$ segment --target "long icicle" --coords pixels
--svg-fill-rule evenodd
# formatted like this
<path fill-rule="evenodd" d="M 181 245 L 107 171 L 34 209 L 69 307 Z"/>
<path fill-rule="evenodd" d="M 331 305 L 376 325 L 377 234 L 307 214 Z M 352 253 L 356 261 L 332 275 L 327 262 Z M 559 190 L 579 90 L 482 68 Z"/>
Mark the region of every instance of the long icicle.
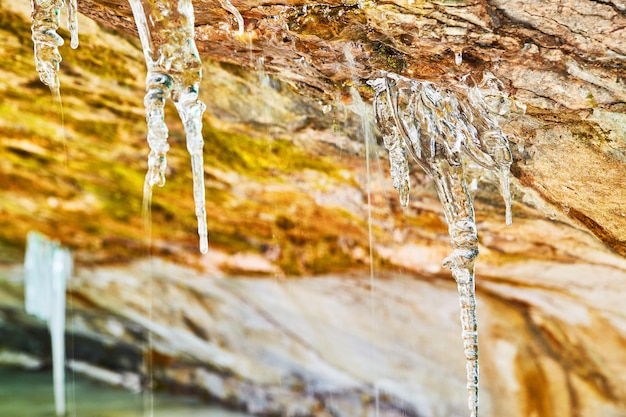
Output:
<path fill-rule="evenodd" d="M 512 159 L 507 138 L 499 127 L 495 117 L 508 113 L 508 99 L 502 91 L 502 84 L 492 74 L 486 73 L 481 86 L 468 87 L 456 93 L 452 90 L 440 88 L 432 83 L 405 78 L 396 74 L 386 73 L 383 77 L 368 81 L 376 93 L 374 102 L 376 121 L 382 132 L 385 146 L 389 152 L 391 167 L 391 175 L 399 192 L 402 205 L 408 204 L 408 168 L 406 159 L 409 154 L 433 180 L 449 227 L 450 241 L 453 251 L 443 262 L 443 266 L 450 269 L 458 287 L 463 341 L 467 372 L 468 405 L 471 417 L 478 416 L 479 390 L 478 339 L 474 275 L 474 261 L 478 254 L 478 244 L 472 199 L 468 192 L 464 167 L 466 157 L 498 175 L 500 190 L 506 204 L 506 222 L 510 225 L 511 213 L 511 201 L 508 176 Z"/>
<path fill-rule="evenodd" d="M 168 1 L 164 0 L 129 0 L 138 30 L 147 66 L 145 106 L 150 150 L 145 190 L 151 189 L 155 184 L 161 186 L 165 185 L 165 176 L 167 164 L 166 157 L 169 146 L 167 142 L 168 130 L 164 120 L 164 107 L 166 99 L 171 98 L 174 102 L 185 128 L 187 147 L 191 157 L 193 178 L 194 198 L 201 252 L 208 253 L 208 239 L 205 204 L 202 125 L 202 116 L 206 106 L 198 99 L 199 87 L 202 75 L 201 70 L 202 65 L 194 39 L 194 12 L 191 0 Z"/>
<path fill-rule="evenodd" d="M 474 270 L 474 261 L 478 254 L 478 241 L 473 208 L 471 198 L 468 192 L 465 178 L 462 166 L 450 166 L 446 160 L 439 160 L 435 172 L 446 172 L 447 175 L 435 176 L 434 180 L 438 196 L 443 206 L 446 219 L 449 226 L 450 243 L 454 252 L 443 261 L 443 266 L 450 269 L 456 282 L 459 295 L 462 336 L 466 361 L 468 404 L 471 417 L 476 417 L 478 413 L 479 394 L 478 333 L 477 327 Z"/>

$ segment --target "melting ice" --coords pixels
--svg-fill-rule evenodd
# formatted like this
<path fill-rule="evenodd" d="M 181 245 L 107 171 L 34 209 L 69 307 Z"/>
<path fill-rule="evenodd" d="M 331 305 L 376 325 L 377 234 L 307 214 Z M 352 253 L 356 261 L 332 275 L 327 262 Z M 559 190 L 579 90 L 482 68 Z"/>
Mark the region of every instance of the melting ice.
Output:
<path fill-rule="evenodd" d="M 221 7 L 230 12 L 234 16 L 236 20 L 238 25 L 238 29 L 236 33 L 238 36 L 242 36 L 244 32 L 244 21 L 242 16 L 238 9 L 228 0 L 220 0 Z"/>
<path fill-rule="evenodd" d="M 129 0 L 138 30 L 147 66 L 145 105 L 148 128 L 148 140 L 150 151 L 144 190 L 144 198 L 150 202 L 152 189 L 155 184 L 163 187 L 165 180 L 168 129 L 164 122 L 164 106 L 167 99 L 172 99 L 183 122 L 186 134 L 187 148 L 191 156 L 195 207 L 200 241 L 200 251 L 205 254 L 208 250 L 208 237 L 206 220 L 203 161 L 202 116 L 206 106 L 197 98 L 201 76 L 201 62 L 194 39 L 194 12 L 191 0 Z M 65 4 L 64 0 L 32 0 L 32 35 L 36 68 L 42 82 L 50 87 L 51 91 L 60 99 L 60 86 L 58 74 L 59 65 L 62 59 L 58 49 L 65 42 L 58 32 L 60 11 Z M 68 0 L 67 6 L 68 22 L 72 48 L 78 48 L 77 0 Z M 220 0 L 224 8 L 233 13 L 237 21 L 239 35 L 243 34 L 244 24 L 242 16 L 229 0 Z"/>
<path fill-rule="evenodd" d="M 26 312 L 48 323 L 51 338 L 53 369 L 53 379 L 56 414 L 60 416 L 65 416 L 65 345 L 64 341 L 65 333 L 65 302 L 66 282 L 72 274 L 72 260 L 69 250 L 60 247 L 58 243 L 48 240 L 45 236 L 31 231 L 27 238 L 27 247 L 24 266 L 25 272 L 24 282 L 25 288 L 25 308 Z"/>
<path fill-rule="evenodd" d="M 202 116 L 206 106 L 197 98 L 202 75 L 201 70 L 202 65 L 194 39 L 194 13 L 191 0 L 129 0 L 138 30 L 145 58 L 147 68 L 145 104 L 150 151 L 144 189 L 144 198 L 150 199 L 152 187 L 156 184 L 162 187 L 165 183 L 166 154 L 169 149 L 168 139 L 168 129 L 164 121 L 164 106 L 167 99 L 172 99 L 184 125 L 188 152 L 191 156 L 195 209 L 198 222 L 198 232 L 200 240 L 200 251 L 205 254 L 208 250 L 208 245 L 205 200 L 203 157 Z"/>
<path fill-rule="evenodd" d="M 34 47 L 34 53 L 36 69 L 42 82 L 50 88 L 53 93 L 58 96 L 60 91 L 60 85 L 58 75 L 59 65 L 62 59 L 60 54 L 58 48 L 64 44 L 63 38 L 57 34 L 57 30 L 59 26 L 59 17 L 60 11 L 64 5 L 64 0 L 31 0 L 32 10 L 32 24 L 31 28 Z M 78 45 L 77 0 L 70 0 L 67 4 L 68 20 L 68 28 L 70 32 L 71 40 L 71 46 L 74 50 Z"/>
<path fill-rule="evenodd" d="M 455 59 L 455 64 L 456 66 L 460 66 L 461 65 L 463 60 L 462 51 L 457 51 L 454 53 Z"/>
<path fill-rule="evenodd" d="M 376 121 L 382 133 L 384 145 L 388 151 L 394 188 L 399 191 L 401 205 L 406 206 L 409 200 L 410 181 L 409 176 L 409 155 L 433 179 L 448 225 L 453 253 L 444 260 L 443 265 L 450 269 L 457 283 L 460 301 L 462 332 L 467 371 L 468 406 L 472 417 L 476 417 L 478 412 L 478 341 L 474 279 L 474 261 L 478 253 L 478 242 L 472 200 L 467 188 L 465 166 L 468 160 L 498 174 L 500 190 L 505 200 L 507 225 L 511 223 L 511 200 L 509 188 L 509 172 L 512 158 L 507 137 L 498 126 L 497 117 L 505 115 L 509 110 L 510 102 L 504 92 L 502 83 L 490 73 L 486 73 L 481 84 L 471 86 L 464 84 L 457 89 L 443 88 L 433 83 L 406 78 L 392 73 L 387 73 L 382 77 L 368 82 L 376 91 L 374 104 Z"/>

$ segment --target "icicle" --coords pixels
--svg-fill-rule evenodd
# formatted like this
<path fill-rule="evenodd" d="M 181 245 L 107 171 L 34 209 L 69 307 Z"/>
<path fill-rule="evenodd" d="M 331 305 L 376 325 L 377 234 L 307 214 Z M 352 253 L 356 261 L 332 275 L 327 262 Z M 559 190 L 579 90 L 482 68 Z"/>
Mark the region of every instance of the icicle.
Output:
<path fill-rule="evenodd" d="M 389 104 L 391 99 L 390 96 L 391 92 L 387 89 L 386 80 L 374 80 L 380 84 L 372 84 L 374 88 L 380 91 L 386 90 L 389 94 L 377 94 L 375 101 L 375 113 L 376 121 L 379 125 L 382 124 L 394 125 L 390 130 L 389 134 L 383 135 L 383 143 L 389 154 L 390 172 L 393 182 L 393 186 L 398 190 L 400 197 L 400 202 L 403 207 L 408 206 L 410 188 L 410 184 L 407 149 L 402 145 L 400 135 L 397 130 L 398 128 L 395 123 L 393 106 Z M 389 105 L 381 105 L 381 101 L 386 103 Z"/>
<path fill-rule="evenodd" d="M 59 13 L 64 4 L 64 0 L 31 0 L 32 12 L 31 16 L 32 22 L 31 28 L 34 47 L 34 54 L 36 69 L 42 82 L 49 87 L 55 96 L 60 96 L 60 84 L 58 75 L 59 65 L 62 59 L 58 48 L 64 44 L 64 40 L 57 32 L 59 25 Z M 75 50 L 78 46 L 77 0 L 69 0 L 67 6 L 67 18 L 68 26 L 71 36 L 71 47 Z"/>
<path fill-rule="evenodd" d="M 506 213 L 505 217 L 507 226 L 512 224 L 512 213 L 511 209 L 512 201 L 510 193 L 510 166 L 512 162 L 512 158 L 508 140 L 498 125 L 497 117 L 504 116 L 510 112 L 512 101 L 505 92 L 503 83 L 490 72 L 486 72 L 480 85 L 468 88 L 468 97 L 470 105 L 477 109 L 481 118 L 476 124 L 478 131 L 482 136 L 482 142 L 487 153 L 493 158 L 499 179 L 499 189 L 505 203 Z"/>
<path fill-rule="evenodd" d="M 32 10 L 32 24 L 31 28 L 34 47 L 34 54 L 36 69 L 42 82 L 50 88 L 54 95 L 58 95 L 60 90 L 60 85 L 58 75 L 59 65 L 62 59 L 58 49 L 65 42 L 56 32 L 59 26 L 59 16 L 60 10 L 63 6 L 63 0 L 31 0 Z"/>
<path fill-rule="evenodd" d="M 176 2 L 164 0 L 129 0 L 141 41 L 147 67 L 145 106 L 148 129 L 148 141 L 150 149 L 144 194 L 155 185 L 164 186 L 167 165 L 166 154 L 169 149 L 167 141 L 168 130 L 164 120 L 164 106 L 167 99 L 172 99 L 183 122 L 186 134 L 187 148 L 191 157 L 195 206 L 200 242 L 200 252 L 208 253 L 208 238 L 205 205 L 202 124 L 202 115 L 206 107 L 198 98 L 198 94 L 201 77 L 201 62 L 194 39 L 194 14 L 191 0 L 180 0 Z"/>
<path fill-rule="evenodd" d="M 67 12 L 68 14 L 67 19 L 68 23 L 67 23 L 71 41 L 70 44 L 71 48 L 74 49 L 78 48 L 79 44 L 78 33 L 78 15 L 77 0 L 68 0 L 67 7 Z"/>
<path fill-rule="evenodd" d="M 27 313 L 33 315 L 47 323 L 50 331 L 52 348 L 53 375 L 55 406 L 57 416 L 65 416 L 65 346 L 64 342 L 65 334 L 65 302 L 66 282 L 72 274 L 72 259 L 69 251 L 62 248 L 56 243 L 37 233 L 31 231 L 27 238 L 27 247 L 25 259 L 25 309 Z"/>
<path fill-rule="evenodd" d="M 409 190 L 399 186 L 402 178 L 408 178 L 407 153 L 433 178 L 448 225 L 453 253 L 444 260 L 443 265 L 450 269 L 457 283 L 460 301 L 462 332 L 467 370 L 468 405 L 471 417 L 476 417 L 478 412 L 478 387 L 479 377 L 478 354 L 478 340 L 474 276 L 474 261 L 478 254 L 478 242 L 472 200 L 467 188 L 463 159 L 468 157 L 487 169 L 496 173 L 500 179 L 500 189 L 507 207 L 506 222 L 510 224 L 511 213 L 510 208 L 509 173 L 512 159 L 507 138 L 498 125 L 495 117 L 506 114 L 510 105 L 508 98 L 503 92 L 502 83 L 490 73 L 486 74 L 481 85 L 462 89 L 458 93 L 450 89 L 438 87 L 434 83 L 409 79 L 395 74 L 386 73 L 383 77 L 368 81 L 376 93 L 374 102 L 376 119 L 392 161 L 391 173 L 395 187 L 399 189 L 401 203 L 406 204 Z"/>
<path fill-rule="evenodd" d="M 455 54 L 455 65 L 458 66 L 462 65 L 462 61 L 463 59 L 462 55 L 462 51 L 455 51 L 454 56 Z"/>
<path fill-rule="evenodd" d="M 224 9 L 233 14 L 238 24 L 238 28 L 236 34 L 238 36 L 242 36 L 244 32 L 244 21 L 242 16 L 238 9 L 228 0 L 220 0 L 220 3 Z"/>

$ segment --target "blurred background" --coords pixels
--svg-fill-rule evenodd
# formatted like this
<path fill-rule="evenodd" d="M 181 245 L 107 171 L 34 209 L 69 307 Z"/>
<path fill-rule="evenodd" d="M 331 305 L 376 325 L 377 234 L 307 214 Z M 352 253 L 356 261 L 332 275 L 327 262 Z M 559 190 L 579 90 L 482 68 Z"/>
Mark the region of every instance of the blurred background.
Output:
<path fill-rule="evenodd" d="M 197 1 L 201 56 L 204 61 L 201 97 L 208 107 L 204 117 L 206 198 L 210 253 L 201 256 L 198 249 L 189 158 L 175 107 L 168 103 L 165 117 L 170 130 L 167 184 L 155 187 L 150 211 L 151 231 L 142 216 L 143 180 L 149 155 L 143 106 L 145 63 L 125 2 L 84 2 L 80 9 L 99 23 L 80 15 L 80 46 L 77 50 L 61 47 L 61 106 L 38 79 L 33 60 L 29 4 L 0 1 L 0 417 L 53 416 L 52 349 L 47 324 L 24 311 L 26 235 L 36 230 L 71 251 L 75 268 L 66 283 L 65 355 L 67 415 L 84 416 L 467 416 L 464 359 L 456 284 L 441 262 L 450 253 L 445 217 L 429 178 L 416 165 L 411 172 L 411 203 L 402 209 L 388 173 L 387 154 L 380 142 L 372 144 L 369 176 L 361 120 L 373 116 L 353 102 L 348 91 L 352 84 L 371 104 L 372 90 L 353 81 L 347 66 L 330 69 L 330 60 L 320 48 L 331 38 L 324 30 L 337 30 L 338 25 L 375 26 L 389 14 L 389 23 L 402 20 L 395 12 L 431 18 L 435 12 L 450 16 L 472 11 L 445 3 L 413 2 L 398 9 L 372 5 L 366 13 L 351 5 L 343 22 L 331 11 L 285 4 L 286 12 L 275 19 L 291 19 L 285 30 L 297 45 L 283 50 L 269 44 L 288 42 L 276 34 L 271 40 L 260 11 L 241 1 L 248 38 L 232 38 L 232 19 L 223 11 L 214 16 L 227 26 L 209 25 L 205 14 L 219 6 Z M 494 178 L 479 171 L 477 187 L 472 189 L 481 251 L 476 265 L 481 364 L 481 416 L 626 416 L 626 194 L 623 80 L 590 82 L 590 74 L 619 70 L 619 67 L 585 67 L 580 55 L 563 55 L 539 66 L 537 55 L 548 61 L 559 49 L 522 43 L 497 48 L 517 48 L 518 57 L 502 63 L 503 80 L 516 99 L 529 106 L 526 113 L 505 124 L 515 159 L 513 167 L 513 226 L 505 227 L 503 204 Z M 396 70 L 407 75 L 441 78 L 464 72 L 480 73 L 486 64 L 467 53 L 461 66 L 454 65 L 454 51 L 434 44 L 422 67 L 410 52 L 384 49 L 396 44 L 371 35 L 351 44 L 356 56 L 355 79 L 363 81 L 364 70 Z M 528 66 L 536 65 L 538 83 L 560 90 L 544 92 L 521 84 L 535 82 Z M 564 67 L 579 69 L 578 77 L 555 78 Z M 519 32 L 495 33 L 503 38 L 523 39 Z M 403 38 L 406 48 L 420 49 L 417 40 Z M 331 32 L 344 42 L 355 33 Z M 623 9 L 615 5 L 617 23 L 623 20 Z M 265 17 L 279 14 L 266 4 Z M 299 63 L 290 56 L 297 49 L 303 58 Z M 303 53 L 307 41 L 317 47 Z"/>

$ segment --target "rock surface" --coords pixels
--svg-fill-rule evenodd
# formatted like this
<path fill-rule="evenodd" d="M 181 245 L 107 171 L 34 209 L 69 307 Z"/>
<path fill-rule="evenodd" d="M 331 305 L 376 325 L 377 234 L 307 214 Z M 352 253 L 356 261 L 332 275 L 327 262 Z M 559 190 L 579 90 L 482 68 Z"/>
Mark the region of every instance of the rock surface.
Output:
<path fill-rule="evenodd" d="M 126 265 L 81 269 L 71 284 L 71 305 L 68 322 L 74 344 L 73 363 L 92 363 L 119 373 L 121 382 L 131 386 L 144 365 L 141 352 L 147 348 L 145 329 L 152 331 L 155 385 L 204 394 L 252 413 L 329 416 L 374 415 L 377 406 L 381 416 L 453 416 L 465 414 L 464 359 L 459 349 L 457 297 L 454 283 L 444 274 L 416 273 L 412 276 L 380 272 L 372 283 L 358 274 L 324 276 L 313 278 L 224 278 L 155 259 Z M 479 264 L 479 309 L 482 376 L 481 414 L 487 416 L 608 416 L 624 416 L 624 387 L 626 317 L 619 303 L 625 292 L 626 262 L 597 248 L 597 264 L 531 259 L 501 265 Z M 45 351 L 35 351 L 23 341 L 46 337 L 32 320 L 21 318 L 20 267 L 2 269 L 0 299 L 5 349 L 25 351 L 31 355 L 45 356 Z M 588 244 L 583 234 L 577 233 L 568 236 L 570 243 Z M 422 247 L 412 251 L 419 258 Z"/>
<path fill-rule="evenodd" d="M 73 360 L 112 370 L 132 381 L 143 372 L 147 328 L 154 332 L 154 376 L 159 386 L 195 390 L 252 412 L 285 415 L 375 415 L 377 391 L 380 415 L 455 416 L 466 415 L 463 358 L 456 291 L 450 275 L 439 264 L 450 251 L 442 211 L 428 178 L 414 167 L 410 207 L 402 210 L 388 177 L 385 151 L 376 146 L 370 185 L 367 181 L 359 117 L 347 91 L 354 84 L 367 101 L 372 97 L 364 82 L 386 70 L 446 84 L 468 73 L 478 80 L 487 69 L 504 81 L 513 98 L 529 108 L 505 124 L 513 147 L 513 227 L 504 226 L 504 208 L 492 178 L 484 178 L 474 194 L 481 253 L 477 265 L 481 366 L 481 416 L 626 416 L 626 311 L 623 307 L 626 277 L 626 86 L 624 78 L 626 7 L 620 0 L 524 1 L 403 1 L 321 4 L 233 1 L 245 17 L 245 35 L 234 36 L 235 20 L 215 2 L 196 1 L 197 39 L 205 65 L 202 95 L 208 106 L 204 130 L 209 230 L 212 250 L 206 258 L 197 255 L 190 172 L 179 126 L 171 106 L 168 184 L 154 193 L 151 238 L 146 237 L 141 210 L 141 192 L 147 152 L 142 101 L 145 69 L 127 1 L 79 0 L 80 12 L 98 22 L 82 19 L 80 49 L 62 48 L 61 80 L 64 120 L 34 71 L 26 5 L 3 2 L 0 14 L 0 255 L 0 329 L 0 350 L 46 357 L 44 328 L 21 313 L 21 262 L 26 233 L 35 228 L 73 248 L 78 266 L 71 288 L 70 328 L 80 350 Z M 372 189 L 373 259 L 369 257 L 366 189 Z M 368 270 L 373 261 L 375 278 L 372 291 Z"/>

